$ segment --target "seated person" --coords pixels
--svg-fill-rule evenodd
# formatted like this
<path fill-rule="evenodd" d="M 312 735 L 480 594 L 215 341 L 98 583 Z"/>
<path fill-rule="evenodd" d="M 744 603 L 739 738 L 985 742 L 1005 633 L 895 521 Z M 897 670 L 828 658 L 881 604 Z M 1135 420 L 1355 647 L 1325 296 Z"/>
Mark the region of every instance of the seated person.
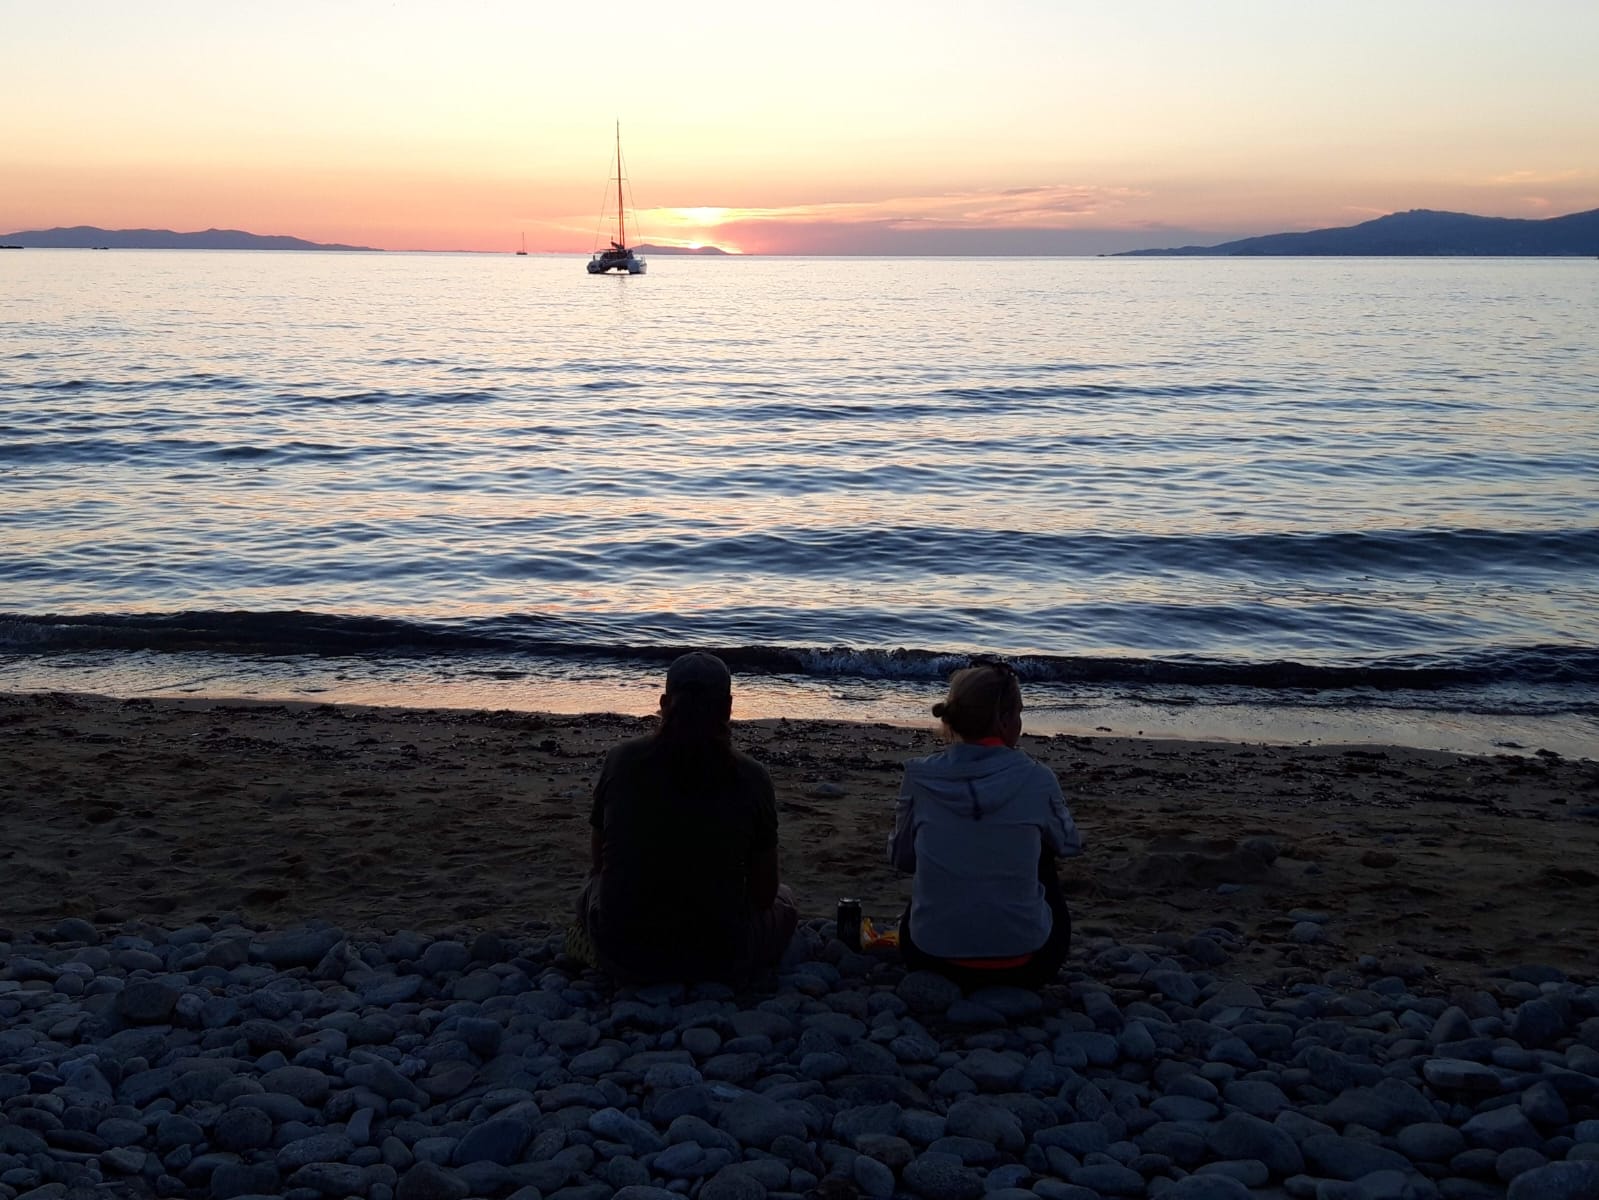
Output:
<path fill-rule="evenodd" d="M 720 658 L 698 651 L 676 659 L 668 669 L 656 732 L 615 746 L 606 757 L 593 793 L 591 874 L 578 900 L 578 922 L 591 941 L 597 963 L 619 977 L 637 982 L 729 978 L 778 963 L 797 925 L 797 911 L 790 890 L 779 885 L 775 792 L 766 768 L 731 745 L 731 674 Z"/>
<path fill-rule="evenodd" d="M 949 746 L 943 752 L 907 762 L 888 851 L 893 866 L 914 874 L 912 899 L 900 927 L 900 951 L 908 967 L 937 970 L 969 989 L 1003 984 L 1037 988 L 1055 977 L 1070 948 L 1070 920 L 1055 871 L 1055 857 L 1079 854 L 1082 843 L 1054 773 L 1018 749 L 1023 707 L 1018 679 L 1008 663 L 986 663 L 955 672 L 945 701 L 932 706 Z"/>

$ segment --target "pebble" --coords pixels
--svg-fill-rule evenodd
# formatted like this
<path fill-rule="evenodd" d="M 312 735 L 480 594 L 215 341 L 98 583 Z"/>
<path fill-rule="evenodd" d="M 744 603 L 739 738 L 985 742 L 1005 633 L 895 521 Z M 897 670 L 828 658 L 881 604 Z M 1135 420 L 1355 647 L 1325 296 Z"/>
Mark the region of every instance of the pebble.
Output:
<path fill-rule="evenodd" d="M 1096 935 L 1051 989 L 986 988 L 967 995 L 937 974 L 904 971 L 890 956 L 846 951 L 813 921 L 784 971 L 747 993 L 716 985 L 619 988 L 565 959 L 561 937 L 392 935 L 372 941 L 327 926 L 255 931 L 229 917 L 172 931 L 67 920 L 40 934 L 0 932 L 0 1198 L 71 1196 L 111 1187 L 167 1197 L 356 1196 L 363 1200 L 799 1200 L 799 1196 L 992 1200 L 1236 1200 L 1255 1191 L 1321 1200 L 1458 1200 L 1599 1195 L 1599 988 L 1538 964 L 1513 967 L 1478 990 L 1433 995 L 1418 961 L 1372 959 L 1287 988 L 1227 979 L 1226 962 L 1250 952 L 1249 940 L 1222 928 L 1126 946 Z M 1294 910 L 1291 940 L 1309 945 L 1326 936 L 1327 914 Z"/>

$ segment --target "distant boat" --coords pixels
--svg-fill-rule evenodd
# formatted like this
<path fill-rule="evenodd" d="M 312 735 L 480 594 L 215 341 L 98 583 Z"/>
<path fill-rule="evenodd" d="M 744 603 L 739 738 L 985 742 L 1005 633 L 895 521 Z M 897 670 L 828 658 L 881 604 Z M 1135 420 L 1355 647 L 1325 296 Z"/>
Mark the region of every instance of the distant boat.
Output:
<path fill-rule="evenodd" d="M 585 268 L 590 275 L 598 275 L 614 270 L 623 271 L 631 275 L 645 274 L 647 262 L 638 256 L 627 246 L 625 231 L 622 164 L 618 122 L 616 137 L 617 232 L 608 249 L 594 253 Z"/>
<path fill-rule="evenodd" d="M 525 233 L 521 234 L 521 248 L 516 252 L 517 256 L 527 256 Z"/>
<path fill-rule="evenodd" d="M 20 250 L 24 248 L 22 245 L 12 244 L 0 244 L 0 250 Z"/>
<path fill-rule="evenodd" d="M 92 246 L 91 249 L 94 250 L 109 250 L 109 246 Z"/>

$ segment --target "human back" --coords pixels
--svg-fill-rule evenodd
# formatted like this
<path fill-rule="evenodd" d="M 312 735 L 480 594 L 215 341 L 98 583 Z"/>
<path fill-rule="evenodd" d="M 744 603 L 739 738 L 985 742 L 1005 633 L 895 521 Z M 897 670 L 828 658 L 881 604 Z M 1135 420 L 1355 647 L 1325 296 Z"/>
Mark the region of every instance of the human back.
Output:
<path fill-rule="evenodd" d="M 1008 982 L 1033 987 L 1055 976 L 1070 946 L 1070 920 L 1055 870 L 1055 859 L 1080 852 L 1081 840 L 1054 773 L 1017 748 L 1022 726 L 1022 697 L 1014 670 L 1004 663 L 984 663 L 954 673 L 946 700 L 933 707 L 949 745 L 942 752 L 907 762 L 889 845 L 890 862 L 913 875 L 912 898 L 901 925 L 900 948 L 909 965 L 939 970 L 969 987 Z"/>
<path fill-rule="evenodd" d="M 680 971 L 698 975 L 741 955 L 751 858 L 774 842 L 776 831 L 775 799 L 769 776 L 759 763 L 730 747 L 696 756 L 652 734 L 619 745 L 608 756 L 595 789 L 595 816 L 604 827 L 596 940 L 635 973 L 650 975 Z"/>
<path fill-rule="evenodd" d="M 672 662 L 660 700 L 660 724 L 655 733 L 623 743 L 608 753 L 593 792 L 590 877 L 578 899 L 578 919 L 600 962 L 616 974 L 640 980 L 723 978 L 777 963 L 798 922 L 792 894 L 778 882 L 776 794 L 766 768 L 731 745 L 731 673 L 717 656 L 695 651 Z"/>

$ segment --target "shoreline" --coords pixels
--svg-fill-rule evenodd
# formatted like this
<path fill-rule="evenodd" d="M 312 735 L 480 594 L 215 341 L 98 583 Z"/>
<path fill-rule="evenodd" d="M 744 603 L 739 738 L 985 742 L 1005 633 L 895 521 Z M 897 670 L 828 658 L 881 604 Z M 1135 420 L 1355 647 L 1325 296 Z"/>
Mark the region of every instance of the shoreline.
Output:
<path fill-rule="evenodd" d="M 66 667 L 50 659 L 5 658 L 9 692 L 28 694 L 54 693 L 209 703 L 512 711 L 569 716 L 600 712 L 643 717 L 653 713 L 660 684 L 658 667 L 544 664 L 537 670 L 458 674 L 420 669 L 416 663 L 381 666 L 358 660 L 234 660 L 175 654 L 131 665 L 118 653 L 105 659 L 74 657 Z M 1347 703 L 1294 704 L 1286 694 L 1242 702 L 1198 687 L 1124 694 L 1108 688 L 1027 683 L 1027 729 L 1040 735 L 1115 736 L 1169 740 L 1334 747 L 1379 745 L 1477 755 L 1555 753 L 1567 758 L 1599 758 L 1599 716 L 1578 712 L 1540 714 L 1364 704 L 1352 694 Z M 797 719 L 926 727 L 931 704 L 942 696 L 943 681 L 783 675 L 739 674 L 735 691 L 735 720 Z"/>
<path fill-rule="evenodd" d="M 267 928 L 323 919 L 354 930 L 561 929 L 586 867 L 589 788 L 606 748 L 649 727 L 642 717 L 181 699 L 116 698 L 55 694 L 0 694 L 0 809 L 12 834 L 0 860 L 14 884 L 0 900 L 0 926 L 37 927 L 71 916 L 112 924 L 143 919 L 170 926 L 232 915 Z M 1089 849 L 1061 871 L 1080 936 L 1147 937 L 1219 927 L 1251 940 L 1251 954 L 1234 965 L 1244 978 L 1285 983 L 1368 957 L 1412 958 L 1439 980 L 1469 981 L 1506 964 L 1534 959 L 1577 972 L 1590 970 L 1599 934 L 1599 764 L 1550 754 L 1473 756 L 1379 745 L 1328 747 L 1060 734 L 1024 736 L 1023 748 L 1057 771 Z M 737 742 L 770 768 L 778 791 L 782 869 L 808 918 L 826 917 L 840 895 L 855 895 L 878 921 L 895 919 L 909 894 L 882 854 L 904 759 L 937 749 L 928 726 L 777 719 L 736 722 Z M 1316 934 L 1300 928 L 1307 911 L 1321 917 Z"/>

